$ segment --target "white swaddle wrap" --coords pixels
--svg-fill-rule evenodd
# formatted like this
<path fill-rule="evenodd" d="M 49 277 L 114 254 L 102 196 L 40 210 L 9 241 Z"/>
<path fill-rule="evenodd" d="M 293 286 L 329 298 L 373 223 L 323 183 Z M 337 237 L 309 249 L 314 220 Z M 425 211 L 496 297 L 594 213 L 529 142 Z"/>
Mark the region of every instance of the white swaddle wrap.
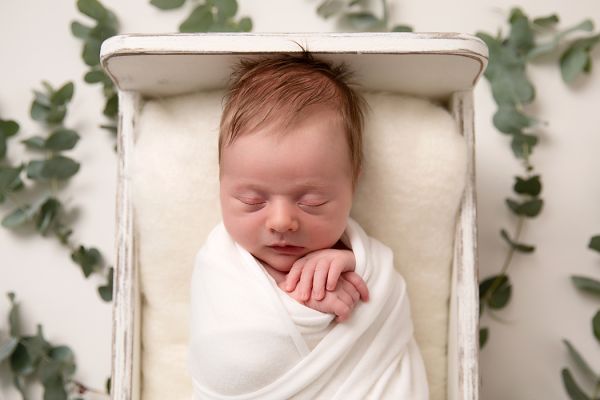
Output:
<path fill-rule="evenodd" d="M 423 360 L 414 339 L 409 303 L 404 280 L 394 269 L 392 251 L 378 241 L 369 237 L 354 220 L 349 218 L 345 236 L 356 257 L 356 272 L 366 281 L 371 299 L 367 302 L 359 301 L 348 320 L 342 323 L 332 322 L 334 316 L 308 308 L 292 299 L 278 287 L 273 279 L 253 256 L 233 241 L 221 223 L 211 233 L 197 255 L 191 283 L 190 350 L 188 362 L 193 383 L 194 399 L 262 400 L 305 399 L 388 399 L 424 400 L 429 396 Z"/>

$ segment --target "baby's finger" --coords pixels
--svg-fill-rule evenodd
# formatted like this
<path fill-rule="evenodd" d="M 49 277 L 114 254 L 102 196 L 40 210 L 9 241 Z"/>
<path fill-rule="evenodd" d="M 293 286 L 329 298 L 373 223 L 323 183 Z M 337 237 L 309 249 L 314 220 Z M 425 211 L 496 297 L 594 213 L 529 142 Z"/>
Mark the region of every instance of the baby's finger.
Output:
<path fill-rule="evenodd" d="M 351 308 L 343 301 L 339 300 L 334 303 L 333 310 L 334 314 L 337 316 L 336 321 L 341 322 L 345 320 L 349 317 Z"/>
<path fill-rule="evenodd" d="M 325 259 L 320 259 L 316 264 L 313 282 L 312 292 L 312 296 L 317 300 L 322 300 L 325 296 L 325 286 L 327 279 L 328 272 L 329 266 L 329 261 Z"/>
<path fill-rule="evenodd" d="M 300 278 L 303 268 L 303 266 L 306 261 L 304 258 L 300 258 L 293 264 L 291 268 L 286 277 L 285 289 L 289 292 L 294 290 Z"/>
<path fill-rule="evenodd" d="M 308 300 L 310 298 L 315 270 L 315 262 L 308 262 L 304 264 L 298 286 L 298 288 L 301 299 L 304 301 Z"/>
<path fill-rule="evenodd" d="M 344 278 L 352 284 L 353 284 L 360 294 L 363 301 L 368 301 L 369 297 L 369 291 L 367 286 L 363 279 L 359 275 L 352 271 L 344 273 Z"/>
<path fill-rule="evenodd" d="M 344 265 L 337 260 L 331 262 L 328 274 L 327 281 L 327 290 L 332 291 L 336 288 L 340 276 L 343 271 Z"/>
<path fill-rule="evenodd" d="M 340 284 L 343 290 L 351 296 L 354 303 L 355 304 L 360 298 L 360 294 L 354 285 L 346 280 L 347 279 L 340 279 Z"/>

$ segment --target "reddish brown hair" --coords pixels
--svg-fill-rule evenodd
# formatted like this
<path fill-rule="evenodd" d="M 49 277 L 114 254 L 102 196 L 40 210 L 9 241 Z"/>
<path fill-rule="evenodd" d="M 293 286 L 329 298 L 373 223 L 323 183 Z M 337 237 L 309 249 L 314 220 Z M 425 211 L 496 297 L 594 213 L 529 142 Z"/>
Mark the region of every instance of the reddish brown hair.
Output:
<path fill-rule="evenodd" d="M 224 99 L 224 106 L 220 125 L 219 148 L 219 161 L 224 147 L 233 143 L 236 138 L 257 128 L 260 124 L 276 121 L 284 128 L 292 124 L 301 111 L 311 105 L 318 104 L 328 106 L 338 113 L 346 134 L 352 168 L 353 183 L 356 183 L 362 162 L 362 135 L 366 105 L 364 98 L 352 87 L 352 74 L 344 64 L 334 66 L 324 61 L 315 59 L 309 52 L 305 51 L 299 55 L 280 55 L 263 57 L 258 59 L 243 59 L 234 66 L 229 87 Z"/>

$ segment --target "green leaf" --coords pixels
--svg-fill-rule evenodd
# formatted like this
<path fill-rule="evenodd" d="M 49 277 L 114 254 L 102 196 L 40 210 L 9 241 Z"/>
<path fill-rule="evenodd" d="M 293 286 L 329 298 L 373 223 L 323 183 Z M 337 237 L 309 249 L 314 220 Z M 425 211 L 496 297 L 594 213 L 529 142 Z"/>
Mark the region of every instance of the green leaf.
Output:
<path fill-rule="evenodd" d="M 581 30 L 591 32 L 593 29 L 593 22 L 590 20 L 584 20 L 584 21 L 570 28 L 560 32 L 555 35 L 552 40 L 546 43 L 537 46 L 531 50 L 527 56 L 528 59 L 533 59 L 541 55 L 549 53 L 557 49 L 559 45 L 561 40 L 566 36 L 573 32 Z"/>
<path fill-rule="evenodd" d="M 18 339 L 14 337 L 10 337 L 8 341 L 0 346 L 0 364 L 11 356 L 18 344 Z"/>
<path fill-rule="evenodd" d="M 318 6 L 317 10 L 317 14 L 323 18 L 326 19 L 336 14 L 339 14 L 344 8 L 347 2 L 343 0 L 325 0 Z"/>
<path fill-rule="evenodd" d="M 536 145 L 538 141 L 537 137 L 533 135 L 523 134 L 513 134 L 511 145 L 512 150 L 514 155 L 518 158 L 525 159 L 532 154 L 534 146 Z"/>
<path fill-rule="evenodd" d="M 31 106 L 30 113 L 31 118 L 37 121 L 46 121 L 48 117 L 49 111 L 50 113 L 50 108 L 41 104 L 40 102 L 36 101 L 34 101 Z"/>
<path fill-rule="evenodd" d="M 540 17 L 536 18 L 533 20 L 533 24 L 537 25 L 544 28 L 550 28 L 552 27 L 559 22 L 559 17 L 555 14 L 554 14 L 544 17 Z"/>
<path fill-rule="evenodd" d="M 86 65 L 91 66 L 99 65 L 100 61 L 100 56 L 101 42 L 96 39 L 88 39 L 84 44 L 82 55 L 82 57 Z"/>
<path fill-rule="evenodd" d="M 62 206 L 59 200 L 52 197 L 50 197 L 43 203 L 36 215 L 36 228 L 41 234 L 45 236 L 50 227 L 52 226 L 55 221 L 58 214 Z"/>
<path fill-rule="evenodd" d="M 528 18 L 520 11 L 512 14 L 510 22 L 511 24 L 511 30 L 506 44 L 513 49 L 516 54 L 523 55 L 527 54 L 534 46 L 534 36 L 530 26 Z"/>
<path fill-rule="evenodd" d="M 511 104 L 501 104 L 493 117 L 493 122 L 496 128 L 502 132 L 507 133 L 520 133 L 525 128 L 533 124 L 537 120 L 521 113 Z"/>
<path fill-rule="evenodd" d="M 8 320 L 9 322 L 10 336 L 17 338 L 22 335 L 21 334 L 20 322 L 18 313 L 19 305 L 15 301 L 15 296 L 13 292 L 9 292 L 8 297 L 11 304 L 11 308 L 9 312 Z"/>
<path fill-rule="evenodd" d="M 251 19 L 247 17 L 242 17 L 244 18 L 241 18 L 238 24 L 238 30 L 241 32 L 249 32 L 252 30 L 253 24 L 252 26 L 252 21 Z"/>
<path fill-rule="evenodd" d="M 53 105 L 63 105 L 71 101 L 74 93 L 74 85 L 72 82 L 68 82 L 62 86 L 59 90 L 55 92 L 51 95 L 50 100 Z"/>
<path fill-rule="evenodd" d="M 185 0 L 150 0 L 150 4 L 160 9 L 165 10 L 169 10 L 179 8 L 185 3 Z"/>
<path fill-rule="evenodd" d="M 413 32 L 413 28 L 411 26 L 407 25 L 397 25 L 392 28 L 391 32 Z"/>
<path fill-rule="evenodd" d="M 52 348 L 49 353 L 49 357 L 55 361 L 58 362 L 63 373 L 67 376 L 73 375 L 76 369 L 74 352 L 67 346 L 57 346 Z"/>
<path fill-rule="evenodd" d="M 106 102 L 103 112 L 104 115 L 110 118 L 111 118 L 115 117 L 118 113 L 118 95 L 119 94 L 115 93 L 109 97 Z"/>
<path fill-rule="evenodd" d="M 525 179 L 519 177 L 515 177 L 516 181 L 512 189 L 517 193 L 530 195 L 535 197 L 539 195 L 541 191 L 542 185 L 541 187 L 540 175 L 536 175 Z"/>
<path fill-rule="evenodd" d="M 12 120 L 4 120 L 0 119 L 0 135 L 2 135 L 6 138 L 10 137 L 16 134 L 17 133 L 19 129 L 19 125 L 16 121 Z"/>
<path fill-rule="evenodd" d="M 33 360 L 32 360 L 26 347 L 25 347 L 20 341 L 10 356 L 10 362 L 11 370 L 16 374 L 23 375 L 27 375 L 31 374 L 34 370 Z"/>
<path fill-rule="evenodd" d="M 95 0 L 77 0 L 77 7 L 80 12 L 88 16 L 97 21 L 105 20 L 109 18 L 109 12 L 99 1 Z"/>
<path fill-rule="evenodd" d="M 560 65 L 562 78 L 567 83 L 572 82 L 577 76 L 583 72 L 585 67 L 588 62 L 589 54 L 585 49 L 576 47 L 571 47 L 563 53 L 560 59 Z"/>
<path fill-rule="evenodd" d="M 570 355 L 578 366 L 584 372 L 592 379 L 597 382 L 600 378 L 595 372 L 589 365 L 581 355 L 567 339 L 563 339 L 563 343 L 566 345 Z"/>
<path fill-rule="evenodd" d="M 594 250 L 600 252 L 600 235 L 596 235 L 592 237 L 588 245 L 589 248 Z"/>
<path fill-rule="evenodd" d="M 82 24 L 77 21 L 73 21 L 71 24 L 71 30 L 72 34 L 76 37 L 84 40 L 87 39 L 92 28 L 86 26 Z"/>
<path fill-rule="evenodd" d="M 108 377 L 105 384 L 106 393 L 110 394 L 111 390 L 111 377 Z"/>
<path fill-rule="evenodd" d="M 65 387 L 65 383 L 61 375 L 57 373 L 55 373 L 50 376 L 47 379 L 43 380 L 44 392 L 43 400 L 68 400 L 68 396 Z"/>
<path fill-rule="evenodd" d="M 566 367 L 562 371 L 562 380 L 565 388 L 571 400 L 591 400 L 589 396 L 578 386 L 573 377 L 570 371 Z"/>
<path fill-rule="evenodd" d="M 2 226 L 9 228 L 15 228 L 24 224 L 30 220 L 33 216 L 32 209 L 29 205 L 25 205 L 18 208 L 3 218 L 2 222 Z"/>
<path fill-rule="evenodd" d="M 516 54 L 507 47 L 505 47 L 501 41 L 483 32 L 478 32 L 477 36 L 485 42 L 489 50 L 489 62 L 484 74 L 491 83 L 499 73 L 504 73 L 508 70 L 514 69 L 524 71 L 524 60 L 516 55 Z"/>
<path fill-rule="evenodd" d="M 60 128 L 51 133 L 51 134 L 46 141 L 45 148 L 52 151 L 58 151 L 69 150 L 75 147 L 80 137 L 75 131 L 68 129 Z"/>
<path fill-rule="evenodd" d="M 113 281 L 114 269 L 112 266 L 109 270 L 106 285 L 105 285 L 98 287 L 98 291 L 100 296 L 105 302 L 109 302 L 112 301 L 113 297 Z"/>
<path fill-rule="evenodd" d="M 594 316 L 592 320 L 592 327 L 594 335 L 599 342 L 600 340 L 600 309 Z"/>
<path fill-rule="evenodd" d="M 507 232 L 503 229 L 501 231 L 501 235 L 506 242 L 514 249 L 517 251 L 524 253 L 530 253 L 534 251 L 536 247 L 529 245 L 527 245 L 515 242 L 510 238 Z"/>
<path fill-rule="evenodd" d="M 535 90 L 533 86 L 526 77 L 524 70 L 520 67 L 498 68 L 493 78 L 490 78 L 493 97 L 498 105 L 513 105 L 530 103 L 535 97 Z"/>
<path fill-rule="evenodd" d="M 110 82 L 110 80 L 106 74 L 101 70 L 97 69 L 93 69 L 86 73 L 84 77 L 84 81 L 91 84 L 98 83 L 106 83 Z"/>
<path fill-rule="evenodd" d="M 213 5 L 217 7 L 217 18 L 222 21 L 232 17 L 237 13 L 238 7 L 237 0 L 212 0 Z"/>
<path fill-rule="evenodd" d="M 540 213 L 543 206 L 543 199 L 534 199 L 528 200 L 522 203 L 519 203 L 511 199 L 506 199 L 506 204 L 515 214 L 528 217 L 535 217 Z"/>
<path fill-rule="evenodd" d="M 0 194 L 9 193 L 18 183 L 20 174 L 23 169 L 23 165 L 14 168 L 7 166 L 0 166 Z"/>
<path fill-rule="evenodd" d="M 210 5 L 200 5 L 194 9 L 188 18 L 179 26 L 180 32 L 208 32 L 213 24 L 214 22 L 213 14 Z"/>
<path fill-rule="evenodd" d="M 579 289 L 590 292 L 594 294 L 600 295 L 600 281 L 590 278 L 582 276 L 572 275 L 571 279 L 575 286 Z"/>
<path fill-rule="evenodd" d="M 358 12 L 350 12 L 345 14 L 344 16 L 353 27 L 355 29 L 358 31 L 369 31 L 377 27 L 382 26 L 382 21 L 370 12 L 364 11 L 360 11 Z"/>
<path fill-rule="evenodd" d="M 68 157 L 60 155 L 56 155 L 47 160 L 38 160 L 30 161 L 27 167 L 27 175 L 30 179 L 37 180 L 47 180 L 52 179 L 65 180 L 71 177 L 77 173 L 80 167 L 80 164 Z"/>
<path fill-rule="evenodd" d="M 507 275 L 502 274 L 487 278 L 479 284 L 480 301 L 484 301 L 492 309 L 504 308 L 510 299 L 512 291 L 512 286 Z"/>
<path fill-rule="evenodd" d="M 38 136 L 34 136 L 22 141 L 21 141 L 28 149 L 33 150 L 45 150 L 45 146 L 46 140 L 44 137 Z"/>
<path fill-rule="evenodd" d="M 482 327 L 484 328 L 480 328 L 479 333 L 479 346 L 481 350 L 485 345 L 487 342 L 489 335 L 489 329 L 486 327 Z"/>
<path fill-rule="evenodd" d="M 99 266 L 102 260 L 100 252 L 95 248 L 86 249 L 85 247 L 80 245 L 78 249 L 74 251 L 71 255 L 72 260 L 77 264 L 81 266 L 83 274 L 86 278 L 90 276 L 93 271 L 95 267 Z"/>

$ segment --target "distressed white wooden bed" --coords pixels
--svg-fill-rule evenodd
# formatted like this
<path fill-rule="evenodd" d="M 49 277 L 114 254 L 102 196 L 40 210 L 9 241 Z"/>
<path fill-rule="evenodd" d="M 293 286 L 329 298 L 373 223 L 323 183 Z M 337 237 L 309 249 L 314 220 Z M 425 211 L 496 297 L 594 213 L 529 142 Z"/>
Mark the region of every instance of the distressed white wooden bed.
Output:
<path fill-rule="evenodd" d="M 447 399 L 478 400 L 478 290 L 473 110 L 472 89 L 486 67 L 488 51 L 484 43 L 471 35 L 448 33 L 371 33 L 343 34 L 325 33 L 320 34 L 201 34 L 129 35 L 113 37 L 103 44 L 101 53 L 102 65 L 119 89 L 118 181 L 115 285 L 112 366 L 112 399 L 140 399 L 141 314 L 137 241 L 129 175 L 136 138 L 136 124 L 141 105 L 146 98 L 170 96 L 196 91 L 223 88 L 227 82 L 230 65 L 241 56 L 284 52 L 295 53 L 300 51 L 298 42 L 315 54 L 337 61 L 348 61 L 354 70 L 358 70 L 362 85 L 370 89 L 406 93 L 446 102 L 468 144 L 468 178 L 456 226 L 452 267 L 452 284 L 449 309 Z"/>

